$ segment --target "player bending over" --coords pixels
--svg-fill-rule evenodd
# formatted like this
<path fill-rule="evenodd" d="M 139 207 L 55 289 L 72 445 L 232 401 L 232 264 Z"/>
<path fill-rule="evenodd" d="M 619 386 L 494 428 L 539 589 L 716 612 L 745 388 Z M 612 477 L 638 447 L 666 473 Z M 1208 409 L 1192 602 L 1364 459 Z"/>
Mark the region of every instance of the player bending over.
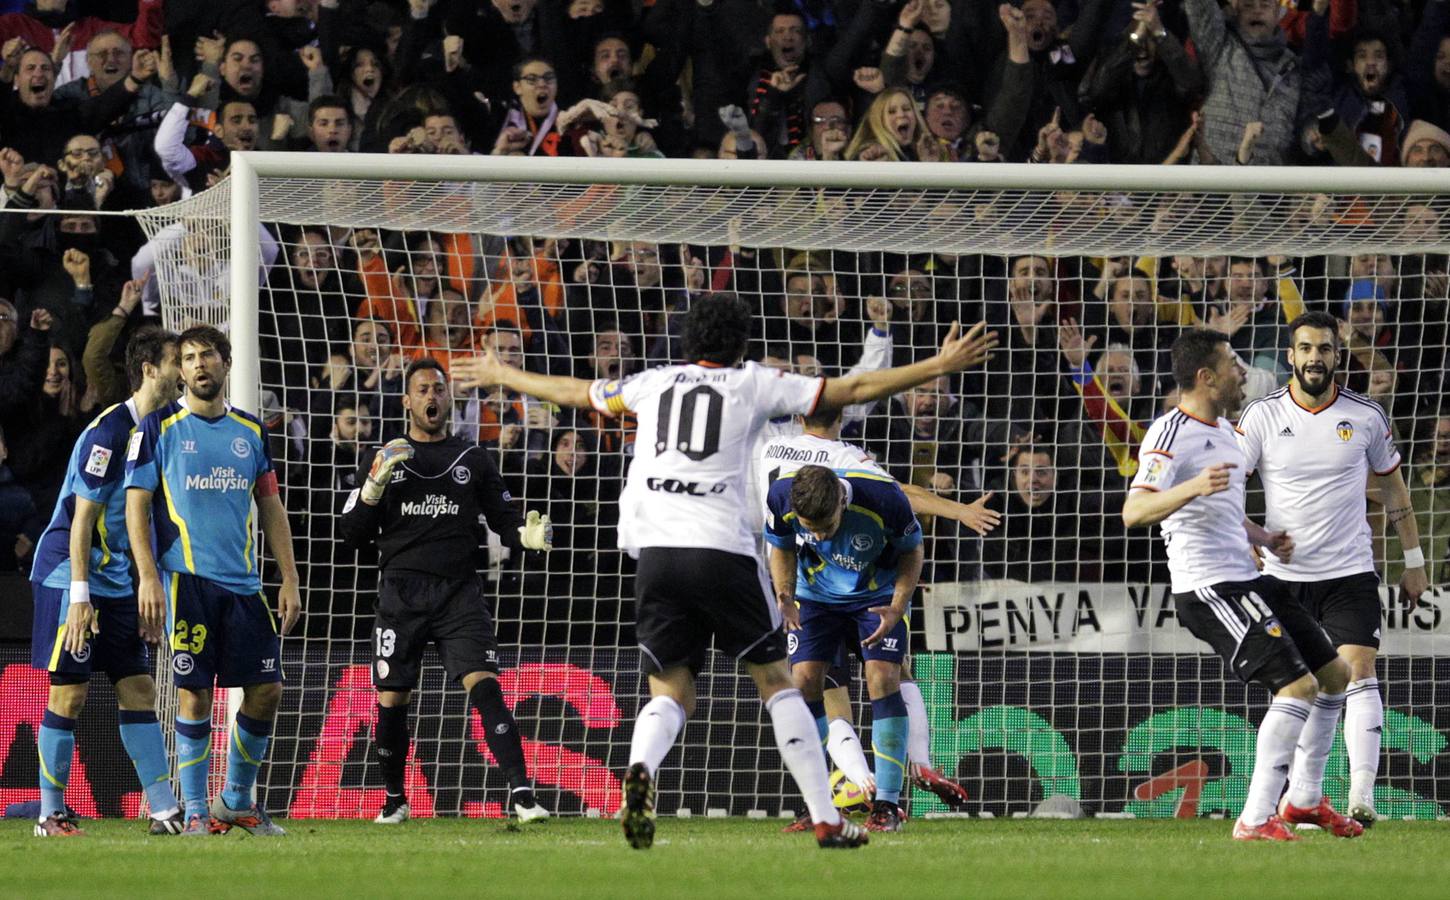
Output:
<path fill-rule="evenodd" d="M 1128 528 L 1161 523 L 1177 616 L 1195 636 L 1212 646 L 1235 677 L 1263 685 L 1274 696 L 1257 734 L 1255 762 L 1245 805 L 1231 832 L 1234 839 L 1287 841 L 1299 839 L 1276 812 L 1289 768 L 1321 690 L 1329 696 L 1343 692 L 1350 671 L 1318 624 L 1278 580 L 1259 576 L 1249 544 L 1265 548 L 1285 563 L 1291 559 L 1296 544 L 1285 531 L 1268 531 L 1245 518 L 1244 489 L 1248 463 L 1228 418 L 1243 404 L 1243 376 L 1224 334 L 1195 328 L 1180 335 L 1172 346 L 1172 371 L 1182 393 L 1179 406 L 1150 425 L 1140 450 L 1140 464 L 1121 514 Z M 1357 822 L 1337 814 L 1331 828 L 1338 835 L 1351 837 L 1363 831 Z M 1308 734 L 1328 753 L 1334 729 Z"/>
<path fill-rule="evenodd" d="M 833 664 L 843 640 L 860 641 L 873 716 L 873 753 L 875 760 L 875 800 L 866 828 L 875 831 L 899 831 L 902 825 L 899 803 L 906 772 L 908 715 L 900 689 L 901 668 L 910 642 L 906 618 L 924 561 L 921 529 L 901 488 L 887 476 L 808 465 L 775 481 L 769 490 L 765 536 L 771 546 L 770 567 L 778 607 L 792 638 L 793 679 L 815 719 L 822 747 L 830 739 L 822 693 L 827 669 Z"/>
<path fill-rule="evenodd" d="M 213 326 L 195 326 L 179 335 L 181 375 L 188 392 L 182 400 L 167 403 L 142 419 L 127 452 L 126 526 L 136 563 L 141 626 L 154 641 L 168 634 L 179 701 L 176 728 L 178 771 L 185 808 L 184 836 L 219 834 L 238 826 L 257 836 L 285 835 L 251 796 L 268 747 L 283 678 L 278 627 L 265 602 L 252 537 L 252 504 L 255 500 L 262 532 L 283 579 L 278 598 L 282 634 L 289 632 L 300 615 L 299 584 L 286 512 L 281 501 L 264 428 L 255 415 L 231 407 L 222 397 L 231 363 L 229 339 Z M 208 806 L 208 779 L 214 686 L 243 688 L 243 700 L 231 731 L 224 789 Z"/>
<path fill-rule="evenodd" d="M 1264 574 L 1300 603 L 1323 627 L 1350 670 L 1351 680 L 1343 694 L 1322 686 L 1300 741 L 1280 815 L 1287 821 L 1336 829 L 1338 820 L 1322 789 L 1324 769 L 1341 709 L 1344 713 L 1344 737 L 1350 765 L 1349 815 L 1365 826 L 1374 823 L 1374 783 L 1379 761 L 1383 707 L 1374 666 L 1380 639 L 1381 610 L 1370 528 L 1366 516 L 1365 482 L 1380 495 L 1406 552 L 1401 587 L 1412 603 L 1429 587 L 1418 530 L 1387 415 L 1376 402 L 1334 384 L 1340 350 L 1337 320 L 1325 313 L 1310 312 L 1291 322 L 1287 358 L 1294 376 L 1287 386 L 1249 404 L 1237 424 L 1248 471 L 1258 470 L 1266 494 L 1266 527 L 1298 535 L 1299 547 L 1291 560 L 1265 559 Z"/>
<path fill-rule="evenodd" d="M 803 794 L 821 847 L 856 847 L 868 842 L 864 830 L 842 818 L 832 801 L 814 718 L 791 680 L 780 616 L 770 596 L 751 527 L 753 501 L 746 493 L 747 473 L 759 430 L 772 417 L 835 409 L 883 397 L 985 361 L 997 339 L 979 324 L 963 335 L 954 322 L 938 355 L 913 365 L 832 379 L 810 378 L 742 362 L 751 330 L 750 307 L 733 294 L 713 294 L 695 301 L 685 319 L 681 338 L 689 364 L 658 367 L 623 380 L 589 381 L 537 374 L 502 365 L 493 352 L 453 363 L 452 375 L 467 387 L 499 385 L 562 405 L 593 408 L 605 415 L 637 414 L 639 438 L 620 503 L 619 545 L 640 561 L 636 578 L 636 628 L 652 697 L 637 716 L 624 786 L 624 830 L 631 847 L 649 848 L 654 836 L 654 777 L 695 705 L 695 677 L 711 644 L 744 663 L 766 703 L 781 756 Z"/>
<path fill-rule="evenodd" d="M 800 433 L 778 436 L 767 442 L 755 461 L 757 471 L 764 474 L 754 482 L 761 485 L 761 509 L 765 508 L 770 485 L 779 478 L 793 473 L 809 463 L 833 469 L 856 469 L 891 478 L 863 449 L 839 440 L 843 417 L 840 410 L 793 420 Z M 850 655 L 861 655 L 859 640 L 853 638 L 844 643 L 838 656 L 825 674 L 824 703 L 829 732 L 827 747 L 830 758 L 849 780 L 874 796 L 875 780 L 854 727 L 850 691 Z M 964 788 L 933 770 L 930 758 L 930 724 L 922 695 L 911 676 L 909 654 L 901 666 L 900 691 L 908 712 L 908 772 L 915 786 L 933 793 L 950 805 L 959 805 L 968 799 Z M 990 492 L 969 505 L 950 500 L 914 484 L 899 484 L 916 515 L 931 515 L 955 519 L 979 534 L 989 533 L 1000 522 L 1000 514 L 985 506 L 992 496 Z M 784 830 L 800 831 L 810 824 L 804 815 Z"/>
<path fill-rule="evenodd" d="M 461 684 L 481 718 L 487 746 L 510 783 L 510 806 L 521 821 L 544 820 L 550 813 L 538 804 L 527 774 L 519 729 L 498 685 L 498 642 L 478 571 L 484 562 L 485 523 L 514 551 L 551 549 L 550 522 L 533 511 L 524 526 L 486 449 L 450 434 L 451 389 L 440 363 L 426 357 L 411 363 L 405 374 L 403 404 L 408 423 L 407 434 L 378 449 L 344 506 L 339 528 L 345 539 L 355 546 L 377 543 L 381 575 L 375 619 L 373 681 L 379 694 L 374 743 L 385 782 L 386 800 L 375 822 L 394 825 L 407 820 L 410 810 L 404 790 L 405 767 L 410 745 L 408 712 L 427 643 L 433 642 L 450 677 Z"/>
<path fill-rule="evenodd" d="M 155 685 L 150 673 L 149 654 L 138 623 L 136 597 L 127 551 L 124 478 L 127 449 L 136 425 L 155 409 L 176 400 L 180 393 L 176 334 L 148 328 L 134 335 L 126 348 L 126 369 L 133 396 L 103 411 L 81 432 L 70 457 L 63 486 L 51 520 L 37 545 L 31 578 L 34 601 L 32 665 L 49 672 L 49 699 L 38 735 L 41 805 L 36 836 L 75 836 L 83 834 L 64 807 L 64 794 L 73 757 L 75 720 L 85 704 L 91 672 L 105 671 L 115 687 L 122 742 L 136 770 L 150 807 L 150 834 L 178 834 L 184 823 L 170 781 L 170 769 L 155 709 Z"/>

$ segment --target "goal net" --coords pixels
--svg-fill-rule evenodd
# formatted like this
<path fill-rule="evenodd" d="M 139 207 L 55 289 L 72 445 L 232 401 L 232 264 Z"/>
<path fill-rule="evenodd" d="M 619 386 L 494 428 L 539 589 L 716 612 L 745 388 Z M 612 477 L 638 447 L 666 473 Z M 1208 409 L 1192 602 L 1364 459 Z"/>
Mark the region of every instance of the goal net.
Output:
<path fill-rule="evenodd" d="M 1254 398 L 1287 381 L 1285 324 L 1303 309 L 1327 310 L 1343 321 L 1342 383 L 1382 404 L 1392 419 L 1434 583 L 1443 583 L 1450 526 L 1450 410 L 1444 407 L 1450 236 L 1444 180 L 1416 172 L 861 164 L 680 163 L 241 154 L 228 184 L 147 216 L 163 318 L 174 329 L 200 320 L 228 327 L 234 343 L 233 399 L 266 418 L 300 560 L 306 615 L 284 646 L 287 687 L 260 793 L 271 812 L 314 817 L 373 816 L 383 797 L 372 753 L 375 559 L 338 541 L 337 515 L 369 447 L 402 434 L 401 369 L 424 354 L 444 363 L 486 345 L 532 371 L 608 379 L 679 359 L 679 317 L 703 292 L 736 291 L 758 311 L 749 356 L 794 371 L 832 375 L 930 356 L 952 321 L 988 321 L 1002 342 L 988 366 L 849 413 L 843 431 L 897 477 L 966 504 L 986 495 L 1003 524 L 984 538 L 950 516 L 923 517 L 928 560 L 912 621 L 915 676 L 929 708 L 931 765 L 966 786 L 971 814 L 1018 815 L 1040 808 L 1142 816 L 1235 815 L 1244 800 L 1265 692 L 1239 684 L 1175 620 L 1157 531 L 1124 532 L 1119 513 L 1146 424 L 1175 402 L 1167 349 L 1181 328 L 1200 325 L 1229 333 Z M 453 431 L 490 449 L 519 507 L 547 513 L 556 525 L 555 550 L 543 560 L 510 558 L 495 541 L 484 570 L 503 649 L 503 690 L 523 729 L 529 768 L 546 805 L 565 814 L 613 814 L 633 716 L 646 691 L 633 632 L 632 562 L 615 548 L 616 504 L 635 440 L 634 425 L 496 390 L 456 397 Z M 1387 707 L 1377 800 L 1383 815 L 1435 817 L 1449 800 L 1450 630 L 1443 587 L 1411 602 L 1397 590 L 1403 548 L 1373 499 L 1369 513 L 1383 582 L 1381 682 Z M 661 812 L 774 816 L 798 808 L 750 681 L 718 655 L 701 675 L 699 707 L 661 771 Z M 414 815 L 499 815 L 506 790 L 464 697 L 431 655 L 416 696 L 409 786 Z M 1338 740 L 1326 774 L 1330 799 L 1343 803 L 1350 770 Z M 859 683 L 851 689 L 867 746 L 869 708 Z M 915 815 L 946 809 L 932 794 L 913 793 Z"/>

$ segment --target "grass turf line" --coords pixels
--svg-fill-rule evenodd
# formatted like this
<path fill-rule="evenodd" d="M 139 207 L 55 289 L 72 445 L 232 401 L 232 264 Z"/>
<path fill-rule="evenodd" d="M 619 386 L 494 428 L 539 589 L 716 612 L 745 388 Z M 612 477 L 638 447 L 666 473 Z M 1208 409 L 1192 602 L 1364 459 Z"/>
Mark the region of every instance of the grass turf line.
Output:
<path fill-rule="evenodd" d="M 1315 831 L 1293 846 L 1231 842 L 1226 821 L 913 821 L 901 834 L 872 836 L 872 846 L 856 851 L 819 851 L 810 835 L 782 835 L 779 820 L 662 820 L 653 851 L 627 849 L 616 821 L 558 820 L 513 831 L 499 820 L 415 820 L 395 829 L 364 822 L 285 821 L 289 837 L 267 841 L 239 833 L 206 839 L 150 838 L 138 822 L 85 822 L 85 839 L 33 839 L 29 822 L 0 823 L 0 895 L 29 897 L 138 896 L 203 889 L 208 896 L 368 897 L 385 896 L 790 897 L 842 896 L 945 897 L 1195 897 L 1350 896 L 1443 897 L 1450 880 L 1450 832 L 1443 823 L 1382 822 L 1361 839 L 1343 840 Z"/>

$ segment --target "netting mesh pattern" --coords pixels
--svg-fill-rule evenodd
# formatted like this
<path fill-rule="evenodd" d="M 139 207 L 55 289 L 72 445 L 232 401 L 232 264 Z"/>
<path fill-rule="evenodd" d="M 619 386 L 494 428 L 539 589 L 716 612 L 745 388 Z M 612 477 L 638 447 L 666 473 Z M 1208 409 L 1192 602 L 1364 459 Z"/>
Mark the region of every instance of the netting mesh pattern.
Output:
<path fill-rule="evenodd" d="M 1167 350 L 1181 328 L 1202 325 L 1228 333 L 1254 398 L 1286 382 L 1286 323 L 1304 309 L 1328 310 L 1342 321 L 1341 382 L 1379 403 L 1390 415 L 1434 582 L 1442 582 L 1450 520 L 1450 420 L 1443 409 L 1449 284 L 1444 197 L 976 192 L 452 183 L 262 178 L 261 199 L 259 334 L 261 401 L 295 536 L 307 612 L 298 636 L 286 640 L 288 687 L 264 791 L 269 808 L 298 815 L 374 815 L 383 798 L 370 748 L 376 557 L 340 543 L 336 517 L 376 445 L 403 433 L 402 372 L 409 360 L 429 355 L 444 364 L 488 346 L 517 366 L 586 378 L 613 378 L 679 359 L 679 317 L 702 292 L 731 289 L 756 309 L 750 357 L 801 373 L 839 375 L 928 357 L 953 321 L 986 321 L 1003 343 L 986 368 L 846 412 L 843 438 L 866 448 L 894 477 L 964 505 L 984 501 L 1004 519 L 985 537 L 970 528 L 971 514 L 924 516 L 927 595 L 913 620 L 916 672 L 931 718 L 931 762 L 968 786 L 971 813 L 1022 814 L 1050 796 L 1069 796 L 1092 812 L 1146 815 L 1236 813 L 1253 761 L 1235 749 L 1258 721 L 1266 695 L 1235 683 L 1173 617 L 1163 550 L 1155 533 L 1124 530 L 1119 513 L 1146 425 L 1176 401 Z M 615 548 L 617 502 L 635 442 L 634 424 L 498 390 L 455 396 L 453 432 L 490 450 L 520 508 L 549 513 L 556 525 L 556 549 L 542 562 L 511 559 L 496 541 L 480 559 L 503 647 L 507 696 L 528 739 L 525 752 L 548 805 L 567 813 L 615 811 L 632 718 L 644 693 L 633 632 L 633 562 Z M 1450 797 L 1442 694 L 1450 637 L 1441 588 L 1414 603 L 1398 593 L 1400 539 L 1375 499 L 1368 506 L 1382 588 L 1387 719 L 1380 811 L 1432 817 Z M 665 767 L 662 809 L 774 814 L 798 808 L 750 682 L 716 657 L 702 682 L 702 705 Z M 414 811 L 496 815 L 505 792 L 462 696 L 431 657 L 414 704 Z M 231 318 L 226 186 L 148 216 L 164 319 L 170 327 Z M 1341 803 L 1349 771 L 1341 748 L 1331 760 L 1326 790 Z M 945 808 L 918 791 L 916 812 Z M 1252 492 L 1249 512 L 1263 520 L 1262 495 Z"/>

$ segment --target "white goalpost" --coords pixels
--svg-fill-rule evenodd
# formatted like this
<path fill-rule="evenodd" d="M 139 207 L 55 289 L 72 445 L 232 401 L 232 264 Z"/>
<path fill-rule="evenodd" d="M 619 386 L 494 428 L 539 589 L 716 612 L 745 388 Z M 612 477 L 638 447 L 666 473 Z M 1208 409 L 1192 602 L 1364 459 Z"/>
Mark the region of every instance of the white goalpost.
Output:
<path fill-rule="evenodd" d="M 1268 696 L 1238 683 L 1174 620 L 1157 532 L 1124 532 L 1118 514 L 1144 427 L 1172 402 L 1166 349 L 1181 328 L 1203 325 L 1227 332 L 1258 396 L 1285 382 L 1283 328 L 1298 311 L 1323 308 L 1343 320 L 1345 383 L 1382 403 L 1395 426 L 1435 587 L 1418 601 L 1398 594 L 1399 538 L 1371 502 L 1383 607 L 1381 684 L 1387 711 L 1377 799 L 1382 815 L 1437 818 L 1450 808 L 1450 592 L 1443 569 L 1450 532 L 1450 405 L 1443 405 L 1450 298 L 1450 173 L 1437 170 L 640 160 L 237 152 L 225 183 L 174 206 L 138 214 L 153 247 L 163 322 L 173 329 L 204 321 L 227 328 L 233 345 L 231 402 L 267 418 L 303 570 L 305 621 L 283 644 L 288 684 L 260 794 L 273 814 L 370 818 L 382 802 L 381 777 L 370 755 L 373 562 L 339 542 L 332 521 L 366 447 L 398 434 L 400 367 L 418 355 L 447 361 L 486 345 L 529 369 L 585 377 L 620 377 L 677 355 L 679 317 L 703 292 L 733 290 L 759 310 L 750 357 L 813 374 L 905 362 L 931 353 L 951 321 L 986 321 L 1004 340 L 987 367 L 847 415 L 844 438 L 864 446 L 896 477 L 968 504 L 989 493 L 1004 524 L 984 538 L 957 521 L 925 520 L 928 568 L 912 622 L 915 673 L 931 718 L 931 764 L 967 788 L 969 814 L 1003 816 L 1049 808 L 1141 817 L 1236 815 L 1252 766 L 1252 734 Z M 456 399 L 455 431 L 490 448 L 518 503 L 548 512 L 560 526 L 559 549 L 540 565 L 489 548 L 486 572 L 503 649 L 503 693 L 516 712 L 542 801 L 565 814 L 613 814 L 633 717 L 645 691 L 633 639 L 631 563 L 614 546 L 615 503 L 635 438 L 632 424 L 557 409 L 527 397 L 488 392 Z M 666 814 L 779 815 L 798 807 L 748 680 L 718 657 L 701 674 L 701 707 L 663 768 L 659 808 Z M 431 655 L 416 697 L 409 785 L 415 815 L 498 815 L 503 794 L 476 720 Z M 1349 786 L 1343 747 L 1337 743 L 1325 784 L 1332 800 Z M 946 810 L 932 794 L 914 792 L 913 815 Z M 856 690 L 858 729 L 870 726 Z"/>

